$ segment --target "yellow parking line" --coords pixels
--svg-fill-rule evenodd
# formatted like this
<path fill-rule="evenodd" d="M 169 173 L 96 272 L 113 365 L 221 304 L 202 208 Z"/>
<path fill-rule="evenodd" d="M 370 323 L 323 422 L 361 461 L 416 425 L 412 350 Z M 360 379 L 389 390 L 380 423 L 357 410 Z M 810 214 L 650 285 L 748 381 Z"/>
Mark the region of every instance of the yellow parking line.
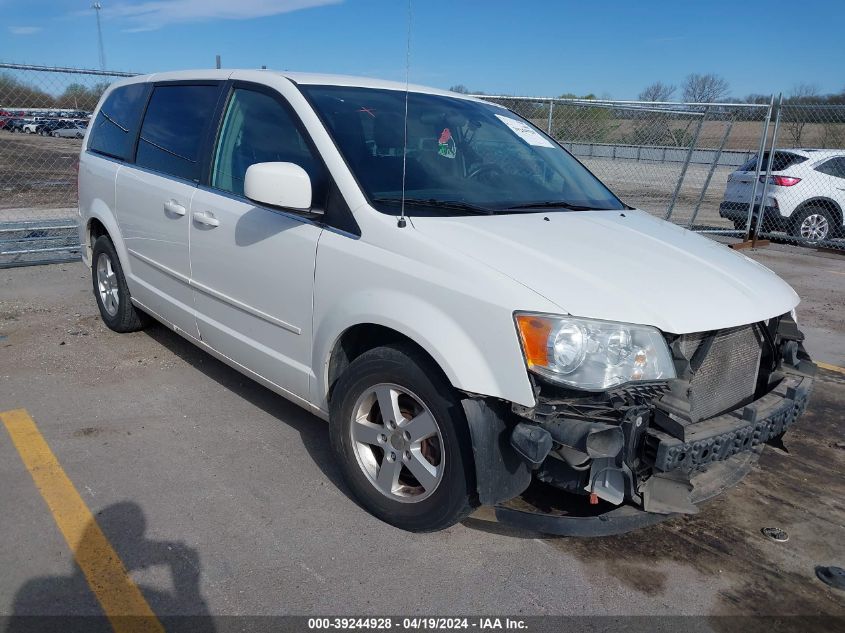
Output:
<path fill-rule="evenodd" d="M 829 364 L 822 362 L 816 362 L 815 364 L 819 367 L 827 370 L 832 371 L 843 374 L 845 374 L 845 368 L 835 365 Z"/>
<path fill-rule="evenodd" d="M 32 477 L 89 584 L 116 633 L 163 633 L 163 627 L 130 577 L 123 563 L 96 522 L 90 511 L 61 466 L 38 429 L 34 421 L 24 409 L 0 412 L 0 418 L 5 426 L 22 460 Z"/>

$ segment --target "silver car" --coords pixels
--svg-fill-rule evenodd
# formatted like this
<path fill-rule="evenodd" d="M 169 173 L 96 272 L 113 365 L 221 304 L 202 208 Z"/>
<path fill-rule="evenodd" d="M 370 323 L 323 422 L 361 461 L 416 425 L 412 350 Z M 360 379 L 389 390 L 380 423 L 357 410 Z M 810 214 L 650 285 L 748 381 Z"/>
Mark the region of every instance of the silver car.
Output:
<path fill-rule="evenodd" d="M 82 124 L 77 123 L 77 124 L 70 125 L 53 130 L 50 135 L 54 137 L 73 138 L 82 139 L 86 133 L 87 126 Z"/>

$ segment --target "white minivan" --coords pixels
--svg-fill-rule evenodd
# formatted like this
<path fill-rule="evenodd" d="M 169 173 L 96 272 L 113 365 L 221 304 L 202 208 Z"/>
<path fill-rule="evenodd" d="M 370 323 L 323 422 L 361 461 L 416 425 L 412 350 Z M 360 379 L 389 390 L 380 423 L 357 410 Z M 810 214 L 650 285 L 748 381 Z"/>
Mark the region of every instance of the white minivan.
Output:
<path fill-rule="evenodd" d="M 742 478 L 766 443 L 777 443 L 806 407 L 815 368 L 804 350 L 795 318 L 796 293 L 768 269 L 726 247 L 627 206 L 552 138 L 503 106 L 439 90 L 363 78 L 250 70 L 201 70 L 139 76 L 116 83 L 103 95 L 85 137 L 79 163 L 80 234 L 102 320 L 116 332 L 133 332 L 155 318 L 225 363 L 330 422 L 331 445 L 353 495 L 374 515 L 405 530 L 428 531 L 449 527 L 481 505 L 493 506 L 495 519 L 552 533 L 599 534 L 623 531 L 679 513 L 695 513 L 696 504 Z"/>

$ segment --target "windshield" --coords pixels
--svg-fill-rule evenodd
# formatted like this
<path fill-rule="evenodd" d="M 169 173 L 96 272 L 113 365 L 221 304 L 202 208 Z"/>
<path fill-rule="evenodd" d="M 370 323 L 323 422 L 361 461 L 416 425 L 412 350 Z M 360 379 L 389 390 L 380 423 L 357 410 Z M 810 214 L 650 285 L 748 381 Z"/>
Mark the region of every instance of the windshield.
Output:
<path fill-rule="evenodd" d="M 621 209 L 626 207 L 601 182 L 568 153 L 533 126 L 504 108 L 471 100 L 411 92 L 408 96 L 407 150 L 405 187 L 406 209 L 410 213 L 507 212 L 540 207 L 550 210 Z M 395 212 L 402 193 L 405 93 L 401 91 L 353 87 L 319 86 L 300 86 L 319 113 L 368 198 L 382 211 Z M 453 203 L 439 209 L 433 202 Z"/>

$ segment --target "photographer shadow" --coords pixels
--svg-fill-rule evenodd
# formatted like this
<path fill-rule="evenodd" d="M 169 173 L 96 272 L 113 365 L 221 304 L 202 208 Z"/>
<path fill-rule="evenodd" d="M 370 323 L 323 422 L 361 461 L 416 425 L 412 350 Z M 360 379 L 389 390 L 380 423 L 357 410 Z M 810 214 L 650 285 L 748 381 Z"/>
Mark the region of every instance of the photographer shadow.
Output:
<path fill-rule="evenodd" d="M 73 553 L 90 570 L 104 569 L 106 561 L 96 559 L 97 543 L 101 542 L 98 526 L 122 561 L 128 574 L 161 566 L 169 570 L 173 590 L 141 585 L 137 586 L 159 622 L 137 616 L 118 614 L 105 614 L 96 597 L 134 590 L 127 579 L 124 584 L 99 585 L 97 576 L 87 579 L 79 565 L 75 563 L 72 572 L 66 576 L 49 576 L 30 579 L 17 591 L 12 607 L 12 614 L 7 621 L 6 633 L 29 633 L 60 630 L 64 633 L 112 631 L 117 629 L 183 631 L 214 633 L 215 627 L 200 589 L 201 564 L 197 551 L 181 541 L 152 540 L 145 537 L 146 521 L 142 508 L 135 502 L 119 502 L 111 505 L 97 513 L 96 522 L 89 523 Z M 98 574 L 100 580 L 105 576 Z"/>

